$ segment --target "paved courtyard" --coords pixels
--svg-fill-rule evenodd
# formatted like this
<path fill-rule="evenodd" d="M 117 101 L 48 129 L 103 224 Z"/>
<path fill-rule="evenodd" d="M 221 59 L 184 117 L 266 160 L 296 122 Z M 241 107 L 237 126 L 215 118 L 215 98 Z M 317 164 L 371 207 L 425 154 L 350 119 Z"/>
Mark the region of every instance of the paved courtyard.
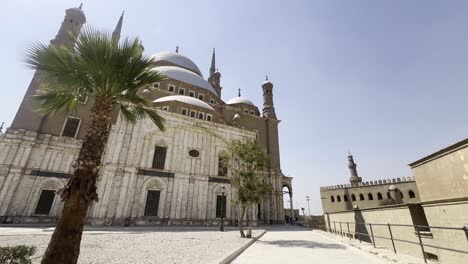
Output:
<path fill-rule="evenodd" d="M 237 230 L 232 229 L 225 232 L 219 232 L 217 227 L 194 227 L 170 227 L 166 227 L 90 228 L 83 235 L 80 257 L 78 263 L 82 264 L 121 263 L 136 263 L 140 264 L 153 263 L 177 264 L 182 263 L 219 263 L 222 259 L 249 241 L 245 239 L 241 239 Z M 34 257 L 33 263 L 39 263 L 47 245 L 53 230 L 52 228 L 24 228 L 0 227 L 0 246 L 13 245 L 35 245 L 39 250 Z M 261 231 L 254 231 L 255 236 Z"/>
<path fill-rule="evenodd" d="M 269 231 L 254 244 L 241 254 L 233 263 L 238 264 L 249 264 L 253 263 L 257 264 L 292 263 L 299 264 L 303 263 L 326 264 L 359 264 L 368 263 L 383 264 L 387 262 L 376 256 L 366 253 L 337 241 L 324 236 L 320 232 L 307 230 L 297 227 L 286 227 L 282 229 L 274 229 Z"/>

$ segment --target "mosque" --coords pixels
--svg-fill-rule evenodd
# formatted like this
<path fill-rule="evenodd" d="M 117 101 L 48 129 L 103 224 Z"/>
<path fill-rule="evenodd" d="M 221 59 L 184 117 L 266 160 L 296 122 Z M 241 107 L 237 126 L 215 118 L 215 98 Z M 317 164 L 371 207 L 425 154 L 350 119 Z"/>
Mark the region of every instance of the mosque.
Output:
<path fill-rule="evenodd" d="M 226 218 L 226 224 L 234 224 L 240 212 L 239 208 L 230 202 L 236 196 L 236 190 L 231 186 L 230 171 L 223 165 L 221 153 L 226 150 L 228 141 L 235 139 L 255 139 L 271 157 L 262 175 L 274 189 L 265 201 L 249 209 L 246 215 L 252 223 L 284 223 L 283 187 L 287 187 L 292 202 L 291 178 L 281 172 L 278 133 L 278 126 L 280 122 L 277 118 L 273 101 L 273 83 L 266 79 L 257 89 L 263 93 L 263 106 L 261 110 L 249 100 L 240 96 L 224 101 L 222 97 L 221 74 L 217 69 L 214 48 L 208 76 L 206 80 L 197 64 L 177 51 L 173 52 L 164 51 L 153 55 L 154 69 L 167 77 L 164 81 L 142 88 L 141 93 L 152 102 L 166 120 L 167 131 L 162 132 L 149 120 L 143 120 L 133 124 L 126 122 L 116 110 L 98 181 L 99 200 L 88 210 L 87 223 L 98 225 L 208 225 L 219 224 L 221 214 Z M 42 116 L 33 110 L 30 98 L 36 93 L 41 81 L 41 74 L 36 71 L 12 124 L 0 138 L 0 223 L 22 223 L 55 222 L 60 215 L 63 203 L 55 192 L 65 186 L 73 171 L 73 165 L 87 129 L 89 112 L 93 103 L 93 97 L 82 98 L 77 111 L 49 116 Z M 86 21 L 85 14 L 81 7 L 68 9 L 57 35 L 50 41 L 51 45 L 74 46 L 70 33 L 77 35 Z M 113 33 L 120 37 L 123 20 L 123 13 Z"/>

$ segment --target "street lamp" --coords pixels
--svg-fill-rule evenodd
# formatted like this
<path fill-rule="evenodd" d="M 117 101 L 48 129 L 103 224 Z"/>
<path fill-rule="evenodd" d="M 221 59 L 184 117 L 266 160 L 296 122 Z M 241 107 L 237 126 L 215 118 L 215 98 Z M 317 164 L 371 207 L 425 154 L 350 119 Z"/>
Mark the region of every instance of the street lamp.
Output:
<path fill-rule="evenodd" d="M 224 223 L 223 219 L 224 215 L 224 210 L 225 194 L 225 186 L 223 186 L 221 187 L 222 191 L 221 208 L 221 216 L 220 227 L 220 231 L 223 232 L 224 230 Z"/>

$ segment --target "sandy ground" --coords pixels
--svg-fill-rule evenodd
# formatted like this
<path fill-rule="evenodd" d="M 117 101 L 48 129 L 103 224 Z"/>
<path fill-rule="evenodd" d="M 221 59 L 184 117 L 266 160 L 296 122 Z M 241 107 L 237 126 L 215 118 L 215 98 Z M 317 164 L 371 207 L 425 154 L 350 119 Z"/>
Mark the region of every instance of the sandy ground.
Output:
<path fill-rule="evenodd" d="M 83 235 L 80 255 L 78 263 L 86 264 L 91 263 L 95 264 L 106 263 L 216 263 L 249 241 L 239 237 L 239 232 L 235 229 L 229 229 L 225 232 L 219 232 L 216 227 L 210 228 L 178 227 L 135 227 L 133 228 L 88 228 Z M 34 258 L 34 263 L 38 263 L 47 245 L 53 230 L 52 228 L 24 228 L 0 227 L 0 246 L 25 244 L 35 246 L 39 249 Z M 264 230 L 254 230 L 254 236 L 258 234 Z"/>
<path fill-rule="evenodd" d="M 291 227 L 282 229 L 269 231 L 235 260 L 233 263 L 238 264 L 248 264 L 252 263 L 259 264 L 277 264 L 292 263 L 299 264 L 303 263 L 326 264 L 387 264 L 390 263 L 378 257 L 359 250 L 324 236 L 319 232 L 307 230 L 303 228 Z"/>

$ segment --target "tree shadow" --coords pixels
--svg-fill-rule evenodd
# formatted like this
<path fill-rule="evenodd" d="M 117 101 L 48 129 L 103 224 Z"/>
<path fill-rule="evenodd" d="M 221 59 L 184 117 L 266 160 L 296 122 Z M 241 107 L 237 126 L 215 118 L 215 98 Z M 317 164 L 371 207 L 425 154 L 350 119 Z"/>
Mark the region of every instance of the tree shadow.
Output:
<path fill-rule="evenodd" d="M 281 247 L 294 247 L 313 248 L 334 249 L 344 249 L 347 247 L 345 246 L 340 244 L 336 244 L 332 243 L 333 244 L 322 243 L 304 240 L 282 240 L 266 241 L 259 240 L 257 243 L 269 245 L 273 245 Z"/>

